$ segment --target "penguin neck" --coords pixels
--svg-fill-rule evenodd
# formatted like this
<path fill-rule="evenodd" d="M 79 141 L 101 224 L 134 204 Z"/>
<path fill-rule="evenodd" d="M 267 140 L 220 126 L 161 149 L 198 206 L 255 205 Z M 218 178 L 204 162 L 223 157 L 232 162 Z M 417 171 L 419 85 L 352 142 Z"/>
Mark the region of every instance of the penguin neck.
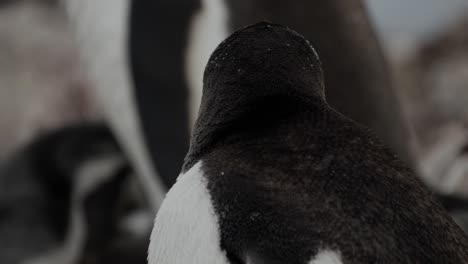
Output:
<path fill-rule="evenodd" d="M 267 137 L 273 142 L 280 142 L 286 137 L 294 136 L 295 132 L 305 131 L 309 128 L 321 124 L 315 121 L 324 119 L 321 115 L 327 112 L 328 106 L 322 97 L 307 97 L 296 94 L 273 94 L 264 96 L 251 98 L 248 100 L 233 100 L 231 104 L 211 102 L 212 103 L 202 104 L 197 122 L 194 129 L 189 152 L 186 157 L 183 171 L 187 171 L 203 156 L 214 148 L 219 144 L 229 144 L 239 142 L 245 142 L 249 140 L 254 142 L 258 139 Z"/>

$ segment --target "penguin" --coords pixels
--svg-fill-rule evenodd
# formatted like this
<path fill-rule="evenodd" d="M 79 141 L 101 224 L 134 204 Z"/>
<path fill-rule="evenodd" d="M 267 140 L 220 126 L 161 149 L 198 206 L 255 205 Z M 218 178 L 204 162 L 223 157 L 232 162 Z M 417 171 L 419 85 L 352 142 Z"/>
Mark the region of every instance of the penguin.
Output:
<path fill-rule="evenodd" d="M 149 264 L 184 263 L 291 263 L 295 264 L 342 263 L 466 263 L 468 256 L 468 239 L 424 185 L 404 163 L 369 130 L 336 111 L 326 102 L 322 67 L 317 53 L 301 35 L 281 25 L 263 22 L 240 29 L 222 42 L 213 53 L 205 70 L 202 102 L 192 136 L 190 149 L 176 183 L 168 193 L 156 217 L 149 249 Z"/>
<path fill-rule="evenodd" d="M 69 126 L 48 132 L 36 138 L 0 164 L 0 233 L 2 238 L 0 242 L 0 263 L 38 264 L 62 264 L 66 263 L 87 264 L 114 250 L 114 257 L 129 255 L 131 246 L 142 248 L 141 243 L 149 238 L 146 234 L 139 237 L 126 234 L 128 244 L 124 247 L 114 243 L 122 236 L 119 222 L 127 217 L 129 211 L 122 212 L 121 198 L 126 191 L 126 185 L 131 174 L 129 164 L 109 129 L 105 125 L 92 123 Z M 134 251 L 131 263 L 146 263 L 146 253 Z"/>

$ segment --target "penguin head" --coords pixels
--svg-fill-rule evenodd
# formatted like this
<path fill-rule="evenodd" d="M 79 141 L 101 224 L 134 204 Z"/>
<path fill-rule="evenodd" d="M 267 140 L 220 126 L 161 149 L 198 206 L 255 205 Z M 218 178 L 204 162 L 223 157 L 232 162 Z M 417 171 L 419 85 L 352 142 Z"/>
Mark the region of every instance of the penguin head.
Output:
<path fill-rule="evenodd" d="M 244 28 L 236 32 L 219 45 L 212 55 L 205 70 L 203 100 L 209 100 L 213 95 L 232 98 L 250 96 L 289 95 L 303 96 L 307 98 L 320 98 L 324 101 L 324 89 L 321 63 L 317 54 L 309 43 L 304 37 L 282 25 L 261 22 Z"/>
<path fill-rule="evenodd" d="M 271 118 L 277 118 L 286 112 L 288 107 L 297 105 L 314 106 L 326 104 L 324 92 L 323 74 L 319 57 L 307 40 L 296 32 L 282 25 L 261 22 L 244 28 L 234 33 L 219 45 L 210 58 L 205 70 L 202 101 L 192 137 L 190 150 L 184 165 L 184 171 L 190 167 L 200 154 L 206 150 L 213 142 L 220 131 L 232 131 L 232 124 L 237 121 L 242 120 L 269 122 L 262 115 L 251 115 L 256 111 L 262 108 L 264 112 L 271 112 Z"/>

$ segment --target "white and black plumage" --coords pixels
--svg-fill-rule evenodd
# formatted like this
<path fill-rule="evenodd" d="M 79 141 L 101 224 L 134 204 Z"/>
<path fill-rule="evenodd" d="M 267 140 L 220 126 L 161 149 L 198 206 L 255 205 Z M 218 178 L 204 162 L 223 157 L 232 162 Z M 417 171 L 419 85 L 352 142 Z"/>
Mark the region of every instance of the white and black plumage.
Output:
<path fill-rule="evenodd" d="M 212 55 L 205 71 L 202 103 L 182 172 L 163 204 L 156 219 L 149 250 L 149 264 L 190 263 L 291 263 L 295 264 L 322 263 L 465 263 L 468 258 L 468 239 L 412 172 L 368 130 L 333 110 L 325 101 L 321 64 L 316 53 L 302 36 L 282 26 L 265 23 L 261 23 L 238 31 L 221 44 Z"/>
<path fill-rule="evenodd" d="M 9 159 L 1 164 L 0 173 L 0 254 L 0 263 L 37 264 L 85 264 L 104 259 L 117 263 L 118 257 L 130 259 L 130 263 L 145 263 L 145 253 L 142 249 L 146 243 L 147 235 L 142 236 L 141 241 L 126 233 L 126 245 L 120 248 L 115 244 L 119 237 L 120 221 L 126 217 L 127 212 L 121 212 L 122 201 L 130 173 L 130 168 L 111 133 L 105 126 L 98 124 L 84 124 L 59 129 L 39 137 L 17 152 Z M 138 249 L 128 249 L 133 246 Z"/>

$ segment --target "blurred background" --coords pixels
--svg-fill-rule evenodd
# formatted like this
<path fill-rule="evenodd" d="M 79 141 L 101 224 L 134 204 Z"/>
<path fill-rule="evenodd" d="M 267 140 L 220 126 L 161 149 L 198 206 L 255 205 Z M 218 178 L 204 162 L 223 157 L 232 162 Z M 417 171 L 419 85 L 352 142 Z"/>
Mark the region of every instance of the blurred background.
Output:
<path fill-rule="evenodd" d="M 427 184 L 442 194 L 455 195 L 462 200 L 468 196 L 468 0 L 365 0 L 371 21 L 390 66 L 396 94 L 401 103 L 401 112 L 410 132 L 404 144 L 412 166 Z M 4 164 L 0 170 L 0 177 L 12 177 L 11 163 L 20 164 L 18 153 L 27 152 L 35 140 L 47 138 L 52 133 L 60 133 L 71 126 L 80 128 L 67 131 L 73 138 L 73 148 L 94 143 L 92 149 L 93 157 L 127 159 L 121 152 L 119 144 L 103 124 L 104 116 L 102 108 L 93 91 L 95 87 L 80 62 L 79 47 L 62 3 L 54 0 L 0 0 L 0 164 Z M 101 212 L 103 201 L 118 208 L 117 212 L 138 212 L 134 215 L 144 214 L 137 194 L 117 205 L 112 202 L 118 195 L 106 189 L 102 198 L 93 197 L 100 205 L 88 212 Z M 128 246 L 128 233 L 119 233 L 117 241 L 112 246 L 113 250 L 126 248 L 141 260 L 146 250 L 144 242 L 138 241 Z M 150 225 L 142 218 L 132 217 L 123 220 L 134 224 L 126 231 L 146 235 L 148 230 L 136 230 L 140 226 Z M 0 179 L 0 189 L 5 193 L 7 188 L 23 188 L 23 182 Z M 128 164 L 124 162 L 110 168 L 113 174 L 119 174 Z M 93 252 L 106 242 L 96 239 L 93 245 L 88 246 L 88 252 Z M 66 205 L 55 205 L 51 210 L 60 210 L 70 220 Z M 0 205 L 12 202 L 8 195 L 0 195 Z M 129 179 L 122 179 L 112 184 L 132 185 Z M 103 222 L 105 217 L 96 213 L 95 222 Z M 90 257 L 83 263 L 94 263 L 99 257 Z M 75 161 L 84 157 L 73 152 L 71 156 Z M 54 197 L 68 197 L 54 189 Z M 0 207 L 0 219 L 9 213 Z M 0 228 L 0 239 L 5 236 L 6 229 Z M 125 175 L 133 174 L 128 167 Z M 40 155 L 47 155 L 51 152 L 46 150 Z M 114 212 L 110 212 L 112 218 L 118 217 Z M 75 225 L 73 221 L 64 226 Z M 464 219 L 462 213 L 457 219 Z M 68 155 L 62 151 L 59 155 Z M 60 260 L 56 263 L 68 263 Z M 8 236 L 16 236 L 10 232 Z"/>

